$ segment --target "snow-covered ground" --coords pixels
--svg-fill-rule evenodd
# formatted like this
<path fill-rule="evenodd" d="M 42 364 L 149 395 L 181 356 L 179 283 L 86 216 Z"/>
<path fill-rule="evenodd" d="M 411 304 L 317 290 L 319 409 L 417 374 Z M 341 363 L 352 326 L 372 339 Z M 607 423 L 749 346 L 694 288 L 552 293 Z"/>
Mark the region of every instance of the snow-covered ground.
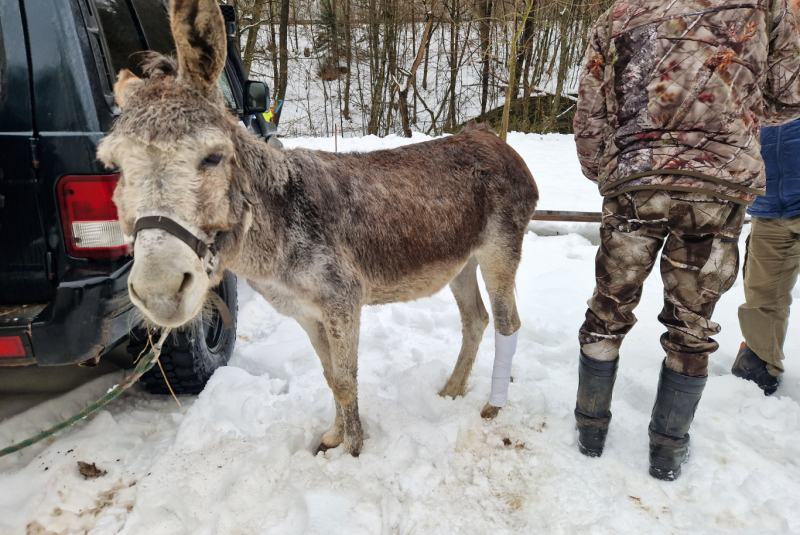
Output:
<path fill-rule="evenodd" d="M 741 338 L 735 311 L 743 298 L 740 280 L 720 302 L 714 319 L 722 324 L 721 349 L 711 357 L 710 379 L 692 428 L 692 455 L 678 482 L 660 482 L 647 475 L 647 428 L 662 357 L 659 339 L 660 279 L 656 273 L 648 280 L 638 314 L 640 321 L 625 341 L 612 410 L 614 417 L 605 454 L 597 460 L 584 457 L 577 450 L 572 412 L 577 384 L 577 333 L 592 287 L 597 225 L 531 223 L 516 284 L 522 325 L 508 405 L 493 422 L 478 416 L 488 395 L 493 355 L 493 329 L 487 328 L 466 397 L 454 400 L 437 396 L 456 360 L 462 332 L 457 307 L 449 291 L 416 302 L 365 309 L 361 322 L 359 394 L 366 439 L 360 458 L 343 455 L 341 447 L 316 456 L 312 454 L 333 419 L 333 401 L 312 348 L 301 327 L 278 313 L 241 283 L 239 340 L 230 366 L 218 370 L 201 396 L 183 399 L 182 409 L 170 398 L 151 398 L 136 387 L 95 417 L 21 453 L 0 459 L 0 534 L 126 535 L 453 534 L 675 534 L 800 534 L 800 334 L 794 322 L 786 347 L 788 369 L 777 395 L 766 399 L 754 385 L 728 373 Z M 510 134 L 509 142 L 523 155 L 540 185 L 542 209 L 600 210 L 595 186 L 581 177 L 571 136 Z M 0 423 L 0 447 L 24 438 L 85 406 L 121 379 L 114 373 Z M 339 139 L 340 150 L 367 150 L 410 142 L 402 138 Z M 306 146 L 333 150 L 333 139 L 285 139 L 287 147 Z M 86 481 L 78 472 L 76 461 L 94 463 L 108 474 Z"/>

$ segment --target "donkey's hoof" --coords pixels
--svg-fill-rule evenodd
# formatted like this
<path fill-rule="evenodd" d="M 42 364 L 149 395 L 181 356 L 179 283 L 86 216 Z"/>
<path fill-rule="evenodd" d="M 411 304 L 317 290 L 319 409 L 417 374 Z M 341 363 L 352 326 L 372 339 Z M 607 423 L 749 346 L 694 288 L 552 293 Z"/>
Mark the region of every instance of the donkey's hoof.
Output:
<path fill-rule="evenodd" d="M 315 452 L 315 456 L 321 452 L 324 453 L 330 449 L 334 449 L 336 447 L 334 446 L 329 446 L 327 445 L 323 442 L 321 442 Z"/>
<path fill-rule="evenodd" d="M 502 407 L 496 407 L 491 405 L 487 403 L 481 412 L 481 417 L 485 419 L 494 419 L 499 413 Z"/>
<path fill-rule="evenodd" d="M 338 421 L 332 429 L 323 434 L 317 453 L 321 451 L 324 452 L 329 449 L 333 449 L 339 446 L 344 441 L 344 430 L 342 425 L 338 425 Z"/>
<path fill-rule="evenodd" d="M 464 387 L 451 386 L 449 382 L 439 393 L 439 396 L 444 397 L 449 397 L 454 399 L 460 396 L 464 396 Z"/>

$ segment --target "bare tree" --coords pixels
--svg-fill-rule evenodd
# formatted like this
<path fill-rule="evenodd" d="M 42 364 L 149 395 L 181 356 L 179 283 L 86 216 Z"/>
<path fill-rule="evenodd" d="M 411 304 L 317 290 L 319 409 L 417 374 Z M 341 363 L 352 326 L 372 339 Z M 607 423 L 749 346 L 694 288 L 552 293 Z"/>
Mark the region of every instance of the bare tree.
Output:
<path fill-rule="evenodd" d="M 281 0 L 281 6 L 279 30 L 279 77 L 276 95 L 276 100 L 281 101 L 285 99 L 288 82 L 288 31 L 290 4 L 290 0 Z M 281 115 L 283 108 L 282 107 L 276 113 L 272 121 L 279 125 Z"/>
<path fill-rule="evenodd" d="M 352 59 L 352 50 L 353 46 L 352 42 L 351 21 L 351 0 L 343 0 L 343 13 L 344 41 L 346 64 L 346 72 L 344 96 L 344 106 L 343 115 L 346 120 L 350 121 L 350 91 L 351 81 Z"/>
<path fill-rule="evenodd" d="M 430 10 L 426 12 L 426 26 L 421 40 L 420 47 L 407 79 L 405 87 L 401 89 L 399 82 L 397 82 L 397 88 L 399 99 L 399 107 L 404 135 L 409 138 L 413 136 L 410 126 L 407 99 L 408 93 L 411 86 L 415 86 L 415 100 L 417 96 L 415 82 L 416 72 L 423 58 L 426 48 L 425 46 L 428 40 L 433 21 L 433 12 Z"/>
<path fill-rule="evenodd" d="M 240 41 L 250 77 L 273 77 L 275 102 L 287 101 L 278 116 L 283 134 L 323 133 L 325 122 L 346 120 L 348 134 L 372 134 L 457 131 L 467 120 L 478 117 L 503 130 L 568 132 L 574 110 L 576 78 L 590 28 L 613 0 L 439 0 L 432 4 L 430 0 L 235 0 L 240 16 Z M 328 23 L 321 11 L 328 10 Z"/>
<path fill-rule="evenodd" d="M 515 72 L 517 64 L 517 44 L 522 33 L 534 4 L 534 0 L 527 0 L 525 10 L 520 24 L 512 40 L 509 53 L 509 74 L 501 126 L 499 135 L 504 141 L 507 137 L 510 109 L 514 88 Z"/>
<path fill-rule="evenodd" d="M 491 40 L 493 0 L 478 0 L 479 27 L 480 37 L 481 59 L 481 104 L 480 117 L 481 121 L 485 120 L 485 116 L 489 90 L 490 69 L 489 52 L 491 44 Z"/>
<path fill-rule="evenodd" d="M 245 71 L 249 75 L 254 53 L 255 53 L 258 32 L 264 21 L 264 6 L 268 0 L 255 0 L 250 11 L 250 21 L 246 28 L 247 34 L 247 38 L 245 48 L 242 55 L 242 59 Z"/>

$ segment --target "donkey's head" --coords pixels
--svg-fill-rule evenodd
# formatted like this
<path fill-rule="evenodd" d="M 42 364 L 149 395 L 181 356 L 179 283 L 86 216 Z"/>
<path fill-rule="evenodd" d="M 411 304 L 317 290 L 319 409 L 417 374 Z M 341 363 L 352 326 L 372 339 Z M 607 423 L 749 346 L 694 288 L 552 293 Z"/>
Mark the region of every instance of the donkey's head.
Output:
<path fill-rule="evenodd" d="M 234 141 L 240 134 L 236 119 L 230 114 L 218 86 L 218 80 L 225 63 L 226 47 L 224 21 L 216 0 L 172 0 L 170 8 L 171 27 L 177 50 L 177 61 L 154 54 L 144 64 L 145 78 L 141 79 L 127 70 L 120 71 L 114 90 L 117 102 L 122 111 L 111 132 L 98 147 L 98 157 L 105 165 L 119 169 L 121 176 L 114 198 L 123 232 L 134 240 L 134 264 L 128 282 L 131 299 L 151 321 L 166 327 L 176 327 L 184 324 L 201 311 L 209 289 L 221 280 L 226 251 L 250 227 L 249 211 L 241 172 L 237 166 Z"/>

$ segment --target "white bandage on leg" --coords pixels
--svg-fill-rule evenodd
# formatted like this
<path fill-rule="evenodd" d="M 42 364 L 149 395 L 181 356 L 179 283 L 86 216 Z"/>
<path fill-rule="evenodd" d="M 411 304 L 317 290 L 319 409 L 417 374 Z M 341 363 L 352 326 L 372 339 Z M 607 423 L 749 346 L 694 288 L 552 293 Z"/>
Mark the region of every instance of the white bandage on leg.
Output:
<path fill-rule="evenodd" d="M 495 332 L 495 357 L 492 376 L 491 391 L 488 403 L 492 406 L 497 407 L 504 407 L 507 401 L 508 391 L 511 375 L 512 361 L 516 350 L 518 334 L 518 331 L 507 337 Z"/>

